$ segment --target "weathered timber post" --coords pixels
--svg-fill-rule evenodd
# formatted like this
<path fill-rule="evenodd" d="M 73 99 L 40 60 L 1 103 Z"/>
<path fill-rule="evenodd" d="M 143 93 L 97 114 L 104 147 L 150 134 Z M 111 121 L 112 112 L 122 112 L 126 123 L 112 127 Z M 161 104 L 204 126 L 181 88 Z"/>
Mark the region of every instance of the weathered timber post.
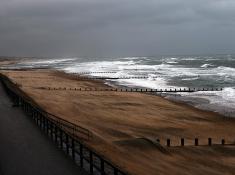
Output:
<path fill-rule="evenodd" d="M 222 145 L 225 145 L 225 139 L 222 139 L 221 142 Z"/>
<path fill-rule="evenodd" d="M 211 146 L 212 144 L 212 139 L 210 138 L 208 138 L 208 145 Z"/>
<path fill-rule="evenodd" d="M 181 146 L 184 146 L 184 138 L 181 138 Z"/>
<path fill-rule="evenodd" d="M 170 139 L 167 139 L 167 146 L 170 147 Z"/>
<path fill-rule="evenodd" d="M 198 146 L 198 138 L 195 138 L 195 146 Z"/>

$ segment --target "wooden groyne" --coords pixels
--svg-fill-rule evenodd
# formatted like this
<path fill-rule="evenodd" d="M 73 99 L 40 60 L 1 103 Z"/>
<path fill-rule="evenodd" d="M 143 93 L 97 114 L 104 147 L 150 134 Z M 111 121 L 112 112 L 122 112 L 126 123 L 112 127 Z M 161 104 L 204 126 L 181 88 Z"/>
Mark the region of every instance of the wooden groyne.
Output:
<path fill-rule="evenodd" d="M 189 93 L 201 91 L 221 91 L 224 89 L 220 88 L 184 88 L 166 89 L 158 89 L 140 88 L 96 88 L 92 87 L 88 88 L 84 88 L 76 87 L 78 88 L 60 87 L 46 87 L 42 89 L 49 90 L 53 90 L 62 91 L 66 90 L 75 91 L 106 91 L 123 92 L 148 92 L 165 93 L 177 93 L 181 92 L 185 93 Z"/>
<path fill-rule="evenodd" d="M 205 144 L 205 139 L 203 139 L 203 143 L 204 144 L 200 143 L 200 139 L 198 138 L 196 138 L 193 140 L 190 139 L 190 141 L 186 142 L 188 139 L 189 141 L 189 139 L 181 138 L 178 140 L 177 144 L 175 144 L 175 140 L 174 139 L 174 144 L 172 144 L 172 140 L 169 138 L 164 140 L 156 139 L 157 143 L 161 144 L 163 146 L 172 147 L 176 147 L 193 146 L 211 146 L 215 145 L 216 146 L 220 145 L 224 146 L 228 145 L 226 146 L 231 146 L 231 145 L 235 146 L 235 143 L 233 142 L 226 142 L 225 138 L 219 139 L 221 141 L 218 141 L 218 138 L 216 142 L 213 142 L 213 141 L 212 137 L 208 137 L 207 142 L 207 144 Z"/>
<path fill-rule="evenodd" d="M 92 148 L 84 142 L 91 140 L 93 136 L 92 132 L 87 129 L 72 123 L 52 114 L 47 112 L 41 108 L 36 104 L 20 89 L 18 85 L 12 82 L 9 78 L 4 75 L 0 75 L 1 81 L 7 93 L 12 100 L 13 104 L 13 107 L 20 107 L 36 124 L 41 130 L 43 132 L 55 143 L 57 147 L 64 151 L 68 156 L 70 156 L 75 163 L 86 170 L 92 175 L 127 175 L 128 173 L 123 170 L 108 159 L 101 155 Z"/>

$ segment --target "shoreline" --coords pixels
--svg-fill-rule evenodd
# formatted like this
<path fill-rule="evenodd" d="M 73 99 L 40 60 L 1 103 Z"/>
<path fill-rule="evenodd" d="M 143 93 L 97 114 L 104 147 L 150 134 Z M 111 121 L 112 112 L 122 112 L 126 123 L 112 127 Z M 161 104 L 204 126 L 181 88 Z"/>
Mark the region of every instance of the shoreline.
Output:
<path fill-rule="evenodd" d="M 158 96 L 164 96 L 165 99 L 182 104 L 184 103 L 195 108 L 205 111 L 208 111 L 216 113 L 222 116 L 231 118 L 235 118 L 235 109 L 228 106 L 218 105 L 207 98 L 194 96 L 185 96 L 177 93 L 177 97 L 168 93 L 163 94 L 162 92 L 160 95 L 158 94 L 154 94 Z M 23 71 L 32 70 L 52 70 L 62 72 L 66 74 L 73 75 L 73 73 L 66 72 L 65 70 L 61 69 L 56 69 L 50 66 L 40 66 L 36 67 L 23 68 L 16 69 L 18 68 L 12 69 L 5 69 L 6 71 L 9 70 Z M 13 65 L 17 63 L 25 63 L 23 62 L 27 60 L 30 58 L 17 58 L 13 60 L 10 60 L 6 58 L 2 61 L 0 61 L 0 65 L 5 65 L 5 66 L 9 65 Z M 133 88 L 137 87 L 138 88 L 144 88 L 146 87 L 135 86 L 129 85 L 131 86 L 126 85 L 122 85 L 118 84 L 118 82 L 110 80 L 105 80 L 102 82 L 106 85 L 113 87 L 118 87 Z M 93 78 L 92 77 L 92 76 L 87 75 L 87 77 Z M 82 76 L 81 75 L 74 73 L 78 76 Z"/>
<path fill-rule="evenodd" d="M 207 100 L 209 105 L 210 101 L 204 98 L 199 98 L 201 97 L 196 98 L 192 97 L 185 97 L 180 94 L 176 94 L 162 93 L 153 93 L 149 92 L 148 94 L 156 96 L 161 97 L 164 99 L 177 104 L 181 105 L 185 105 L 188 107 L 192 107 L 192 108 L 197 110 L 202 111 L 208 112 L 217 115 L 219 115 L 224 118 L 229 117 L 229 118 L 233 118 L 235 119 L 234 117 L 227 116 L 223 113 L 218 112 L 216 111 L 198 107 L 196 106 L 197 100 Z M 109 86 L 112 88 L 131 88 L 135 89 L 136 88 L 140 89 L 145 87 L 136 86 L 134 87 L 122 85 L 119 85 L 117 82 L 109 80 L 97 80 L 100 81 L 104 84 Z M 79 76 L 81 75 L 72 73 L 68 73 L 62 70 L 58 70 L 58 71 L 69 75 L 75 76 Z M 186 101 L 181 99 L 183 98 L 187 99 L 191 98 L 194 99 L 190 101 Z M 172 96 L 179 96 L 179 98 L 172 98 Z M 91 78 L 89 76 L 85 76 L 83 77 L 87 77 Z M 200 103 L 199 101 L 198 104 Z"/>
<path fill-rule="evenodd" d="M 186 138 L 189 145 L 193 143 L 195 137 L 200 137 L 200 144 L 206 144 L 208 137 L 213 137 L 213 142 L 218 143 L 220 138 L 225 138 L 227 143 L 234 143 L 233 135 L 235 134 L 234 128 L 235 120 L 233 119 L 224 117 L 214 112 L 208 111 L 203 111 L 187 104 L 178 103 L 149 93 L 144 93 L 98 92 L 64 91 L 50 91 L 44 88 L 56 85 L 69 88 L 82 87 L 91 87 L 95 86 L 102 87 L 109 87 L 100 80 L 86 80 L 80 81 L 79 78 L 58 71 L 44 70 L 12 71 L 2 71 L 10 78 L 21 85 L 21 89 L 31 97 L 43 108 L 51 113 L 63 116 L 66 120 L 80 124 L 90 130 L 94 133 L 94 139 L 87 143 L 106 157 L 107 157 L 124 169 L 131 173 L 140 175 L 144 173 L 155 175 L 157 172 L 174 174 L 174 172 L 197 174 L 208 172 L 205 168 L 191 172 L 187 167 L 204 166 L 203 164 L 211 164 L 210 172 L 233 171 L 229 165 L 219 170 L 210 163 L 212 157 L 218 156 L 218 163 L 223 159 L 227 159 L 229 155 L 220 153 L 212 148 L 202 147 L 195 148 L 189 146 L 185 149 L 180 150 L 176 147 L 169 148 L 165 147 L 164 139 L 171 138 L 172 145 L 177 144 L 182 137 Z M 163 153 L 153 145 L 157 138 L 161 139 L 161 144 L 170 155 Z M 188 161 L 193 156 L 195 160 Z M 201 160 L 202 154 L 205 160 Z M 220 149 L 226 149 L 221 146 Z"/>

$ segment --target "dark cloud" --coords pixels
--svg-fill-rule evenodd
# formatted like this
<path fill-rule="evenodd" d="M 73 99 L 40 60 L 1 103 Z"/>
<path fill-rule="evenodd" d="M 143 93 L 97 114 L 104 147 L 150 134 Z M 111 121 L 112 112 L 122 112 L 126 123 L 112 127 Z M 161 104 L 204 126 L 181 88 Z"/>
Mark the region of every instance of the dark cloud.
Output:
<path fill-rule="evenodd" d="M 230 53 L 235 52 L 234 46 L 235 42 L 234 32 L 235 28 L 235 0 L 147 0 L 76 0 L 43 0 L 39 1 L 27 0 L 2 0 L 0 8 L 0 55 L 50 56 L 101 56 L 146 55 L 169 54 L 222 53 Z"/>

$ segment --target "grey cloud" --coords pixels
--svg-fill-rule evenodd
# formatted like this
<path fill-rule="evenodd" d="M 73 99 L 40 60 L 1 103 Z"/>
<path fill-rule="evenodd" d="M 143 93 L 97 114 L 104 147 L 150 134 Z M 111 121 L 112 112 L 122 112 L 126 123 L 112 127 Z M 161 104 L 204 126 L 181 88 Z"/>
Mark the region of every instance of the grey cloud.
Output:
<path fill-rule="evenodd" d="M 57 56 L 74 56 L 85 55 L 89 56 L 126 55 L 143 55 L 166 54 L 187 54 L 221 52 L 234 52 L 234 46 L 235 8 L 235 2 L 232 0 L 145 0 L 44 0 L 39 1 L 29 0 L 2 0 L 0 8 L 0 55 Z"/>

